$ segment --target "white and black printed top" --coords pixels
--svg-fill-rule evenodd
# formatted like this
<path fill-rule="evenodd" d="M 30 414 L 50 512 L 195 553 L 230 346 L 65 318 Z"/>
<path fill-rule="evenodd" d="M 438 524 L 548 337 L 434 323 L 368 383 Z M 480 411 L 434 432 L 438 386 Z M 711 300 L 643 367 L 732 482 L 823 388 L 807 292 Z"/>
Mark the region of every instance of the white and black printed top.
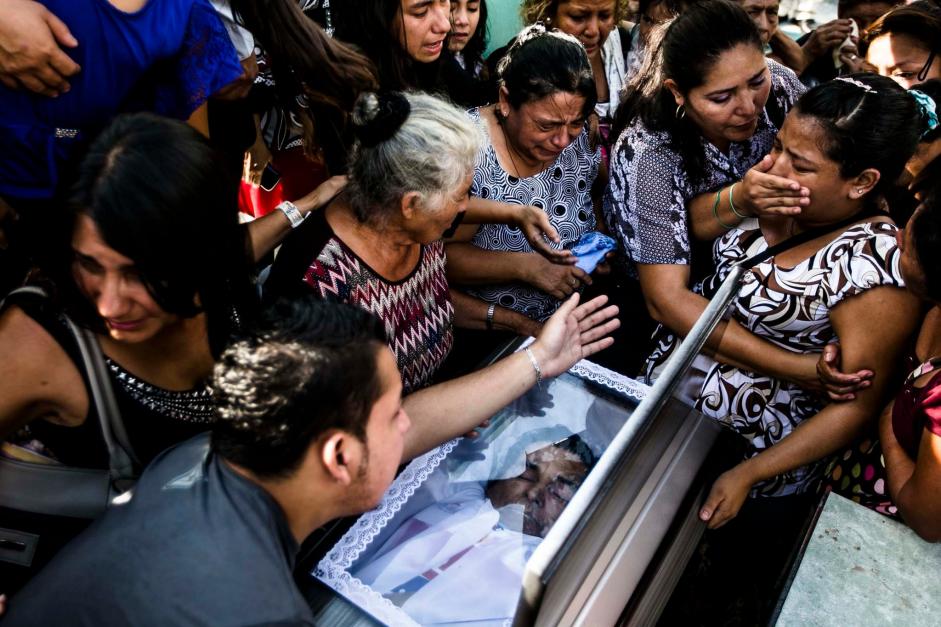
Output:
<path fill-rule="evenodd" d="M 686 204 L 693 197 L 739 180 L 771 150 L 778 129 L 768 114 L 768 105 L 759 119 L 755 134 L 748 141 L 733 143 L 727 155 L 702 138 L 705 155 L 705 174 L 699 181 L 691 181 L 684 167 L 682 157 L 671 145 L 671 137 L 667 131 L 651 131 L 637 118 L 622 133 L 615 144 L 610 165 L 610 179 L 604 196 L 603 213 L 610 230 L 626 252 L 629 273 L 636 274 L 634 264 L 656 264 L 689 265 L 690 250 Z M 785 115 L 806 89 L 791 70 L 769 59 L 768 63 L 772 83 L 771 98 L 776 98 L 778 111 Z"/>
<path fill-rule="evenodd" d="M 589 139 L 588 122 L 575 141 L 568 145 L 548 168 L 532 176 L 522 179 L 511 176 L 502 168 L 490 141 L 486 141 L 478 152 L 470 192 L 472 196 L 514 204 L 536 206 L 545 210 L 553 227 L 557 230 L 561 240 L 558 244 L 550 243 L 554 248 L 562 248 L 575 242 L 585 233 L 596 229 L 596 221 L 592 206 L 591 189 L 598 172 L 601 159 L 601 147 L 591 148 Z M 470 294 L 485 301 L 515 310 L 535 320 L 545 320 L 560 306 L 560 301 L 534 287 L 515 283 L 474 287 L 468 290 Z M 480 227 L 471 242 L 479 248 L 497 251 L 534 253 L 519 227 L 497 224 L 485 224 Z M 487 135 L 487 124 L 480 116 L 479 109 L 472 109 L 467 112 L 482 131 Z"/>
<path fill-rule="evenodd" d="M 837 338 L 829 315 L 839 304 L 871 289 L 884 286 L 903 288 L 904 282 L 899 267 L 901 253 L 897 243 L 895 225 L 881 222 L 863 222 L 849 227 L 819 250 L 791 267 L 778 266 L 773 256 L 752 268 L 742 277 L 737 296 L 730 306 L 730 316 L 750 332 L 784 349 L 797 353 L 820 353 L 824 346 Z M 789 381 L 701 357 L 696 366 L 704 372 L 694 405 L 702 413 L 736 432 L 748 441 L 746 458 L 754 456 L 781 441 L 825 406 L 824 400 L 816 393 Z M 738 227 L 717 239 L 713 247 L 717 270 L 694 289 L 708 298 L 712 297 L 737 261 L 762 253 L 769 247 L 760 230 Z M 757 483 L 751 491 L 755 496 L 777 496 L 805 492 L 815 486 L 825 463 L 821 460 Z M 645 365 L 644 383 L 653 384 L 679 343 L 679 338 L 661 325 L 654 334 L 655 348 Z"/>

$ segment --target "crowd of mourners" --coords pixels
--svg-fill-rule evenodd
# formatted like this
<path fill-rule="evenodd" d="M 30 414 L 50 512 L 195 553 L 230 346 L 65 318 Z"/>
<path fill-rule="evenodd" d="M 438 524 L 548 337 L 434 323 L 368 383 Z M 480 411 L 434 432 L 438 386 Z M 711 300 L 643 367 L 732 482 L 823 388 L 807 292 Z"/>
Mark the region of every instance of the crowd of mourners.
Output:
<path fill-rule="evenodd" d="M 403 463 L 477 427 L 514 399 L 586 358 L 651 384 L 735 265 L 750 259 L 729 312 L 706 342 L 688 402 L 734 435 L 727 461 L 698 513 L 710 532 L 678 591 L 696 599 L 671 610 L 679 621 L 713 623 L 734 614 L 756 624 L 773 604 L 778 576 L 824 488 L 904 522 L 928 542 L 941 541 L 941 304 L 941 57 L 941 7 L 936 0 L 839 0 L 838 17 L 795 40 L 779 29 L 779 0 L 521 0 L 525 28 L 506 44 L 488 41 L 486 0 L 6 0 L 0 13 L 0 331 L 0 606 L 8 624 L 314 624 L 314 617 L 292 578 L 300 546 L 318 527 L 375 507 Z M 526 348 L 487 364 L 487 356 L 516 336 L 536 338 Z M 742 611 L 742 596 L 756 601 L 753 615 Z"/>

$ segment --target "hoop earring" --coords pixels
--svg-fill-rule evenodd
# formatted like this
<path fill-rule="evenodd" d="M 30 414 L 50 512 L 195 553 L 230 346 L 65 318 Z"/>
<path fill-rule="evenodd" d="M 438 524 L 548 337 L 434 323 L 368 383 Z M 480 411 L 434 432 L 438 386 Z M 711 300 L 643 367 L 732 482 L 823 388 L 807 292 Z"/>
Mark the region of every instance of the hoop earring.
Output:
<path fill-rule="evenodd" d="M 683 120 L 686 115 L 686 111 L 683 104 L 677 106 L 675 113 L 676 120 Z"/>

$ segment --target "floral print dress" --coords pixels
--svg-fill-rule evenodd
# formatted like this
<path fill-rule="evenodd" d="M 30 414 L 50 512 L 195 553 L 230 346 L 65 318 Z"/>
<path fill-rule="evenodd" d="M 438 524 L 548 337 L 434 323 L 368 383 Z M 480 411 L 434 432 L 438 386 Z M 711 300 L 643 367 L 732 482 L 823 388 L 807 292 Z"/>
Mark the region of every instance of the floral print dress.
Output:
<path fill-rule="evenodd" d="M 875 222 L 852 225 L 820 250 L 791 268 L 777 266 L 773 257 L 757 265 L 742 277 L 738 295 L 731 305 L 731 317 L 751 332 L 785 349 L 800 353 L 819 353 L 835 336 L 829 317 L 833 308 L 846 299 L 878 286 L 905 287 L 899 269 L 900 252 L 895 239 L 896 228 L 893 224 Z M 820 397 L 792 383 L 700 357 L 708 362 L 701 388 L 694 402 L 696 409 L 748 439 L 748 457 L 756 455 L 789 435 L 800 423 L 816 414 L 825 405 Z M 735 262 L 763 252 L 768 246 L 759 229 L 736 228 L 715 242 L 717 272 L 697 287 L 706 297 L 712 297 Z M 805 492 L 820 475 L 821 465 L 817 463 L 799 468 L 756 485 L 752 495 L 777 496 Z M 647 362 L 646 377 L 648 384 L 653 381 L 678 343 L 676 336 L 661 326 L 655 334 L 656 347 Z"/>

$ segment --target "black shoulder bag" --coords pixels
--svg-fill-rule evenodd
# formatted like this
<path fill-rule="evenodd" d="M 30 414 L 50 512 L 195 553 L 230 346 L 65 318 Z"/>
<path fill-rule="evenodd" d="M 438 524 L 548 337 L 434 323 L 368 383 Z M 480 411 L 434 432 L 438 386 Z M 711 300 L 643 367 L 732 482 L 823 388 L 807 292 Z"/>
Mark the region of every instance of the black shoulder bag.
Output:
<path fill-rule="evenodd" d="M 109 465 L 108 469 L 91 469 L 23 461 L 0 455 L 0 505 L 3 509 L 0 527 L 0 592 L 8 592 L 20 586 L 66 542 L 94 519 L 101 515 L 115 498 L 132 488 L 139 474 L 139 465 L 131 447 L 115 400 L 107 368 L 95 335 L 65 317 L 66 325 L 78 348 L 82 361 L 75 366 L 85 370 L 90 404 L 96 409 L 101 433 L 108 451 Z M 50 298 L 42 288 L 24 287 L 13 291 L 0 302 L 0 315 L 11 305 L 28 301 L 47 304 Z"/>

